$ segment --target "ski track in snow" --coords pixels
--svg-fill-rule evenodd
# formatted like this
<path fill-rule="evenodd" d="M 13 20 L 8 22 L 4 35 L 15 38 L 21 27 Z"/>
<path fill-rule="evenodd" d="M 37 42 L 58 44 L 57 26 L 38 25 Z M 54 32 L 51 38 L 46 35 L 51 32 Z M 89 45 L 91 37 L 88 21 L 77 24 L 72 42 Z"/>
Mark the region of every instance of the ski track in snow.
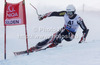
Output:
<path fill-rule="evenodd" d="M 51 65 L 51 64 L 54 65 L 67 65 L 65 64 L 70 65 L 98 65 L 100 64 L 99 60 L 100 62 L 100 55 L 99 57 L 100 53 L 100 46 L 99 48 L 100 44 L 99 43 L 100 41 L 97 42 L 93 43 L 92 43 L 77 44 L 76 42 L 76 44 L 74 43 L 67 44 L 61 47 L 57 46 L 59 47 L 52 48 L 38 52 L 30 53 L 30 55 L 25 55 L 27 54 L 18 56 L 12 56 L 12 55 L 11 53 L 12 58 L 11 56 L 10 58 L 6 60 L 2 60 L 0 61 L 0 65 L 30 65 L 28 64 L 35 65 L 41 65 L 39 64 L 48 65 L 46 64 Z"/>

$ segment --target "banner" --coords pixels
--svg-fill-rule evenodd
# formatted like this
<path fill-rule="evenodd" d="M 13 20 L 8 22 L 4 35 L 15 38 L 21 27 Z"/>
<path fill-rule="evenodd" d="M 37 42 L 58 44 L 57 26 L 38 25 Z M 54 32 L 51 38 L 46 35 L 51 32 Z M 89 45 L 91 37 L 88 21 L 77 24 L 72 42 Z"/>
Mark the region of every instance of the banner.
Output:
<path fill-rule="evenodd" d="M 22 1 L 16 4 L 9 3 L 5 2 L 7 1 L 5 0 L 4 14 L 4 57 L 6 60 L 6 26 L 20 25 L 24 24 L 25 26 L 26 42 L 27 51 L 27 55 L 29 55 L 28 48 L 28 42 L 27 31 L 26 18 L 25 5 L 25 0 Z"/>
<path fill-rule="evenodd" d="M 26 21 L 25 17 L 26 19 L 25 12 L 25 7 L 24 9 L 25 5 L 23 4 L 23 0 L 22 2 L 16 3 L 18 4 L 6 3 L 5 7 L 4 11 L 5 9 L 4 14 L 4 25 L 6 26 L 19 25 L 26 24 L 26 23 L 25 19 Z"/>

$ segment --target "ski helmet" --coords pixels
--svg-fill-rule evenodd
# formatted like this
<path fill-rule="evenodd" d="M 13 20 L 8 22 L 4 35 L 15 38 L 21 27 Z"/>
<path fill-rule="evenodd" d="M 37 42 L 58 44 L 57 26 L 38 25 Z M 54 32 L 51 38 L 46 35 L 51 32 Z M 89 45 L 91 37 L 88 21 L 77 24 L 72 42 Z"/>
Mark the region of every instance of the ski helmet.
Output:
<path fill-rule="evenodd" d="M 73 5 L 68 5 L 66 9 L 66 11 L 68 15 L 72 15 L 75 14 L 76 9 L 75 8 Z"/>

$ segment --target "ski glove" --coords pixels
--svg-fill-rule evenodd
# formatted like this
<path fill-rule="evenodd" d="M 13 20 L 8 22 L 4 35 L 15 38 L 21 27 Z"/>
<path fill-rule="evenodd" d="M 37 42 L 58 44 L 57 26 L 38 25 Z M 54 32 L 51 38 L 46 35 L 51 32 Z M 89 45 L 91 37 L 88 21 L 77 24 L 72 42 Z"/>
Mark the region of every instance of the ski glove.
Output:
<path fill-rule="evenodd" d="M 44 19 L 44 16 L 43 15 L 39 15 L 38 18 L 40 21 Z"/>
<path fill-rule="evenodd" d="M 86 39 L 86 37 L 88 33 L 89 29 L 88 29 L 84 32 L 83 30 L 83 36 L 82 36 L 80 41 L 78 42 L 80 43 L 84 42 Z"/>
<path fill-rule="evenodd" d="M 48 12 L 50 13 L 47 13 L 43 15 L 39 15 L 38 17 L 40 21 L 47 17 L 51 17 L 50 16 L 52 12 Z"/>
<path fill-rule="evenodd" d="M 49 16 L 46 14 L 44 15 L 39 15 L 38 17 L 40 21 Z"/>

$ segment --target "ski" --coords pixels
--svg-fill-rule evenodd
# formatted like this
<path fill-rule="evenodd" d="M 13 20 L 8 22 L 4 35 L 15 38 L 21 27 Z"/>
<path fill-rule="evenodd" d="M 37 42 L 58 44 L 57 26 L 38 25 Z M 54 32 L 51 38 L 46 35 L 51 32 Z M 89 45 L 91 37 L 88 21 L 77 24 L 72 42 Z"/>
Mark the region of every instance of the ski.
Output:
<path fill-rule="evenodd" d="M 29 49 L 29 53 L 36 52 L 48 49 L 49 48 L 50 48 L 48 45 L 47 47 L 39 49 L 33 49 L 30 51 Z M 27 50 L 25 51 L 13 52 L 15 56 L 20 55 L 27 54 Z M 63 46 L 58 46 L 61 47 Z"/>
<path fill-rule="evenodd" d="M 13 52 L 15 56 L 25 54 L 28 52 L 26 51 L 22 51 L 18 52 Z"/>
<path fill-rule="evenodd" d="M 27 51 L 21 51 L 17 52 L 13 52 L 15 56 L 20 55 L 27 54 Z M 43 48 L 45 49 L 41 49 L 30 51 L 28 52 L 30 53 L 35 52 L 43 50 L 46 50 L 48 48 Z"/>

